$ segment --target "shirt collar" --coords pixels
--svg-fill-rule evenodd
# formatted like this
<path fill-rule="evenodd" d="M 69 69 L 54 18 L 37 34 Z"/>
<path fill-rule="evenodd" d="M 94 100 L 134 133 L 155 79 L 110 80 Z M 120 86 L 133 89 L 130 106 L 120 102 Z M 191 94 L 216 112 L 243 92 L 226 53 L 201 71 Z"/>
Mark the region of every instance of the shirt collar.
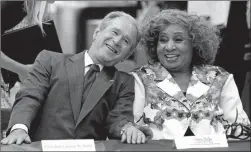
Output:
<path fill-rule="evenodd" d="M 95 64 L 91 58 L 88 53 L 88 51 L 85 51 L 85 67 L 87 67 L 92 64 Z M 100 64 L 96 64 L 99 66 L 100 70 L 101 72 L 104 66 Z"/>

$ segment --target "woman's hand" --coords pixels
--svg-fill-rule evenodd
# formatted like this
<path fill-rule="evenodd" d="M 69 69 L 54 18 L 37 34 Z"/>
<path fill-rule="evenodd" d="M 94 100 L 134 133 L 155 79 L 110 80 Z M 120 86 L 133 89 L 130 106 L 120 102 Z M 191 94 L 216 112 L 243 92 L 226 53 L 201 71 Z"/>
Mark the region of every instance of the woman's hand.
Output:
<path fill-rule="evenodd" d="M 18 73 L 17 73 L 19 77 L 20 81 L 22 81 L 23 82 L 26 77 L 27 77 L 28 73 L 32 67 L 32 64 L 28 64 L 30 65 L 23 65 L 22 68 L 20 68 Z"/>
<path fill-rule="evenodd" d="M 0 62 L 1 68 L 3 68 L 10 71 L 15 73 L 18 74 L 20 81 L 22 81 L 27 77 L 28 73 L 32 66 L 32 64 L 26 65 L 25 65 L 14 60 L 5 55 L 1 50 L 0 52 Z"/>
<path fill-rule="evenodd" d="M 132 143 L 133 144 L 139 144 L 144 143 L 146 142 L 146 138 L 145 134 L 136 127 L 131 125 L 132 126 L 124 127 L 122 130 L 121 135 L 122 133 L 121 142 L 126 142 L 130 144 Z"/>

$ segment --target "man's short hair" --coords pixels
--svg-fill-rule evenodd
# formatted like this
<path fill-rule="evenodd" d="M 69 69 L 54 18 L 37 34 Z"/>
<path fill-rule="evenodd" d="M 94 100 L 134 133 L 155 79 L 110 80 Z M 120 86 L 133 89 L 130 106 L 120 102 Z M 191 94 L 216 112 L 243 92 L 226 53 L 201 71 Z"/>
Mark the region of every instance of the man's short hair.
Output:
<path fill-rule="evenodd" d="M 106 15 L 102 21 L 97 27 L 94 32 L 93 36 L 93 40 L 95 40 L 96 37 L 99 32 L 106 28 L 109 24 L 109 22 L 113 21 L 115 18 L 122 17 L 127 17 L 130 22 L 134 25 L 137 31 L 137 33 L 136 42 L 132 48 L 133 48 L 134 51 L 134 47 L 135 49 L 137 45 L 141 38 L 141 36 L 138 25 L 135 19 L 136 18 L 134 18 L 130 15 L 124 12 L 118 11 L 114 11 Z"/>

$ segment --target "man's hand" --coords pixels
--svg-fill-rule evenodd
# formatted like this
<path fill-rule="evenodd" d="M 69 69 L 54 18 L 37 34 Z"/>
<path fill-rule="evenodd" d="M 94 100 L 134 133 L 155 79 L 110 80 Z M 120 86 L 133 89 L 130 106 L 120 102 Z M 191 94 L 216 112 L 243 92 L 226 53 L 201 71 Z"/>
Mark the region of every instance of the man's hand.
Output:
<path fill-rule="evenodd" d="M 130 126 L 125 128 L 122 130 L 122 135 L 121 142 L 126 142 L 130 144 L 132 143 L 133 144 L 138 144 L 145 143 L 146 141 L 146 135 L 145 137 L 144 133 L 134 126 Z"/>
<path fill-rule="evenodd" d="M 19 145 L 23 143 L 23 142 L 27 143 L 31 143 L 30 137 L 29 136 L 25 130 L 21 129 L 16 129 L 14 130 L 5 138 L 1 140 L 1 144 L 8 145 L 13 144 L 17 144 Z"/>
<path fill-rule="evenodd" d="M 138 129 L 142 131 L 145 135 L 147 138 L 148 139 L 152 139 L 153 137 L 153 132 L 152 131 L 148 126 L 142 125 L 143 126 L 138 126 Z"/>

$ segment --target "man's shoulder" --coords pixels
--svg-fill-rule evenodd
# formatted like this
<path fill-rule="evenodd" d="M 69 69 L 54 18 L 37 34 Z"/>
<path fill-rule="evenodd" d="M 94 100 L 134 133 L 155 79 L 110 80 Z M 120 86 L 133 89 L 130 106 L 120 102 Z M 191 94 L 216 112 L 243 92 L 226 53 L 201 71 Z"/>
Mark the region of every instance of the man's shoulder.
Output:
<path fill-rule="evenodd" d="M 52 57 L 53 58 L 58 58 L 66 56 L 65 54 L 57 52 L 55 52 L 47 50 L 42 50 L 39 54 L 39 55 Z"/>
<path fill-rule="evenodd" d="M 132 79 L 134 79 L 134 77 L 130 74 L 127 73 L 123 71 L 116 70 L 117 75 L 116 73 L 117 77 L 116 75 L 118 81 L 121 82 L 127 82 Z"/>
<path fill-rule="evenodd" d="M 59 61 L 63 59 L 69 58 L 70 57 L 74 55 L 70 54 L 64 54 L 59 52 L 55 52 L 47 50 L 43 50 L 39 53 L 38 58 L 39 59 L 47 59 Z"/>
<path fill-rule="evenodd" d="M 123 71 L 116 70 L 118 74 L 118 76 L 123 77 L 127 77 L 128 78 L 132 76 L 131 74 L 130 76 L 130 74 Z"/>

